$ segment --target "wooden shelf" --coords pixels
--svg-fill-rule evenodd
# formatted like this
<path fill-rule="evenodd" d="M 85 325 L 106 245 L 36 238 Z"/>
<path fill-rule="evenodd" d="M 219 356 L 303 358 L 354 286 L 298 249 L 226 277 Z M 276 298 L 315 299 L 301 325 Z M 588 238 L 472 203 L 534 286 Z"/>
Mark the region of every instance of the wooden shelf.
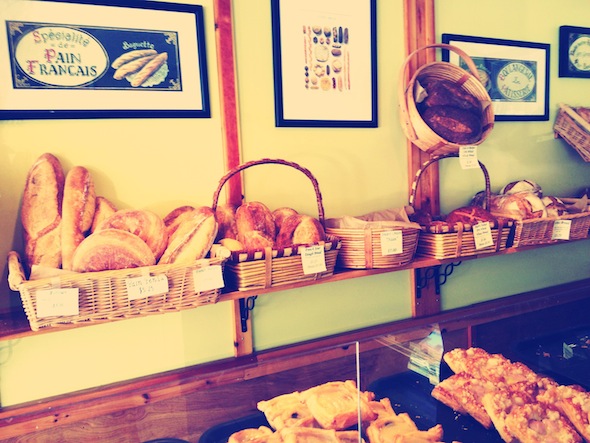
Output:
<path fill-rule="evenodd" d="M 562 243 L 552 244 L 517 248 L 509 248 L 498 253 L 475 255 L 461 258 L 440 260 L 428 258 L 417 258 L 407 265 L 395 268 L 363 270 L 349 270 L 337 269 L 333 275 L 319 280 L 308 282 L 294 283 L 271 288 L 242 291 L 234 291 L 222 293 L 218 302 L 233 301 L 250 297 L 273 293 L 320 284 L 329 283 L 400 271 L 429 268 L 457 262 L 511 254 L 557 245 Z M 30 336 L 60 331 L 99 324 L 104 322 L 98 321 L 69 325 L 65 324 L 54 328 L 43 328 L 37 332 L 31 330 L 22 306 L 17 306 L 10 313 L 0 314 L 0 341 L 10 340 Z M 105 320 L 104 323 L 109 323 L 114 320 Z M 19 297 L 15 292 L 14 296 Z"/>

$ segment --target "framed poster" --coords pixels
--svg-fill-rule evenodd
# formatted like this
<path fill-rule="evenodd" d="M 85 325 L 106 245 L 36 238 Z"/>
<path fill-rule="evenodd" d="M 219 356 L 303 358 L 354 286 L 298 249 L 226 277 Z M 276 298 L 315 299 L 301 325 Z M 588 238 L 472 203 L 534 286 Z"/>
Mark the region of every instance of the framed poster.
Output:
<path fill-rule="evenodd" d="M 376 14 L 376 0 L 327 0 L 320 2 L 313 0 L 271 0 L 272 20 L 275 105 L 275 122 L 277 127 L 377 127 Z"/>
<path fill-rule="evenodd" d="M 590 78 L 590 28 L 570 26 L 561 26 L 559 29 L 559 77 L 573 77 Z"/>
<path fill-rule="evenodd" d="M 210 111 L 203 14 L 202 6 L 147 1 L 69 0 L 34 1 L 13 0 L 0 3 L 0 14 L 3 18 L 4 29 L 0 31 L 0 91 L 0 119 L 38 119 L 182 117 L 210 118 Z"/>
<path fill-rule="evenodd" d="M 486 88 L 493 103 L 496 121 L 512 121 L 516 120 L 531 121 L 542 121 L 549 120 L 549 72 L 550 44 L 468 36 L 452 34 L 442 34 L 442 42 L 460 48 L 472 58 L 479 72 L 480 79 Z M 449 51 L 443 51 L 443 59 L 467 69 L 467 65 L 462 61 L 458 55 Z"/>

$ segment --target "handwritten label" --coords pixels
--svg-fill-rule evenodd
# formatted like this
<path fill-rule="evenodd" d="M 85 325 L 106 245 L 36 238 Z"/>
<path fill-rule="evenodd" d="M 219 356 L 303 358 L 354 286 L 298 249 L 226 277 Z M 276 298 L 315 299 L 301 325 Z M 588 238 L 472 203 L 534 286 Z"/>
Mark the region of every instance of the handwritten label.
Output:
<path fill-rule="evenodd" d="M 79 288 L 55 288 L 57 289 L 43 290 L 37 291 L 37 317 L 42 318 L 58 316 L 74 316 L 79 314 Z"/>
<path fill-rule="evenodd" d="M 477 250 L 492 246 L 494 245 L 490 224 L 489 222 L 479 222 L 473 226 L 473 230 L 475 245 L 476 250 Z"/>
<path fill-rule="evenodd" d="M 477 146 L 461 146 L 459 153 L 459 158 L 462 169 L 469 169 L 480 168 L 477 156 Z"/>
<path fill-rule="evenodd" d="M 301 253 L 303 272 L 305 275 L 318 273 L 327 271 L 325 260 L 325 254 L 323 245 L 315 245 L 308 247 L 302 248 Z"/>
<path fill-rule="evenodd" d="M 163 294 L 167 293 L 169 290 L 168 278 L 164 275 L 148 276 L 150 275 L 133 278 L 130 278 L 125 280 L 129 300 L 134 300 L 151 296 Z"/>
<path fill-rule="evenodd" d="M 553 227 L 552 234 L 552 240 L 570 240 L 571 220 L 555 220 Z"/>
<path fill-rule="evenodd" d="M 403 251 L 403 235 L 402 231 L 385 231 L 380 234 L 380 241 L 382 253 L 382 256 L 401 254 Z"/>
<path fill-rule="evenodd" d="M 222 269 L 222 265 L 212 265 L 193 270 L 193 279 L 195 292 L 201 292 L 214 290 L 224 287 L 224 283 Z"/>

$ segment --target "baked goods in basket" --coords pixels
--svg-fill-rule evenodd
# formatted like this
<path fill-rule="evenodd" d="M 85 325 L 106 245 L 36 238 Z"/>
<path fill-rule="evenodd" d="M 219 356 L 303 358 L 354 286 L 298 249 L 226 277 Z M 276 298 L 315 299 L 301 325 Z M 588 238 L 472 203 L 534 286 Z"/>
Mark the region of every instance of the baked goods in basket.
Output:
<path fill-rule="evenodd" d="M 308 215 L 300 214 L 295 214 L 287 217 L 280 223 L 281 228 L 276 237 L 276 247 L 283 248 L 299 245 L 308 245 L 317 243 L 325 240 L 325 232 L 323 227 L 317 219 Z"/>
<path fill-rule="evenodd" d="M 260 249 L 266 247 L 273 247 L 276 236 L 276 231 L 275 222 L 272 214 L 268 207 L 263 203 L 254 201 L 244 203 L 237 208 L 235 216 L 237 231 L 237 238 L 244 246 L 248 250 Z"/>
<path fill-rule="evenodd" d="M 448 141 L 459 144 L 468 144 L 477 142 L 482 137 L 482 125 L 481 118 L 466 110 L 450 106 L 433 106 L 425 109 L 421 115 L 427 125 L 437 134 Z"/>
<path fill-rule="evenodd" d="M 490 212 L 497 216 L 501 216 L 517 220 L 533 219 L 538 218 L 543 218 L 547 217 L 547 211 L 545 205 L 539 196 L 532 192 L 523 191 L 512 194 L 503 194 L 493 196 L 490 200 Z"/>
<path fill-rule="evenodd" d="M 453 210 L 446 216 L 445 221 L 452 226 L 459 222 L 464 224 L 473 226 L 481 222 L 497 223 L 497 219 L 489 211 L 477 206 L 465 206 Z"/>
<path fill-rule="evenodd" d="M 90 230 L 90 233 L 94 232 L 101 223 L 112 215 L 118 210 L 115 204 L 107 198 L 103 196 L 96 196 L 96 202 L 94 216 Z"/>

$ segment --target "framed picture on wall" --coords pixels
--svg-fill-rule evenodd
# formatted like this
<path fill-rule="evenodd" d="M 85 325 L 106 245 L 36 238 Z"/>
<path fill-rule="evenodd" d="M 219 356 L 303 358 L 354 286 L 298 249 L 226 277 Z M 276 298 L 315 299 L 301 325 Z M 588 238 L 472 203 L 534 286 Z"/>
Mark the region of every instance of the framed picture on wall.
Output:
<path fill-rule="evenodd" d="M 442 34 L 442 42 L 458 47 L 470 56 L 477 67 L 481 80 L 492 99 L 496 121 L 544 121 L 549 120 L 549 74 L 550 44 L 449 34 Z M 443 51 L 443 59 L 450 62 L 466 68 L 465 62 L 456 54 L 449 51 Z"/>
<path fill-rule="evenodd" d="M 573 77 L 590 78 L 590 28 L 571 26 L 561 26 L 559 30 L 559 77 Z"/>
<path fill-rule="evenodd" d="M 377 127 L 376 13 L 376 0 L 271 0 L 273 57 L 275 104 L 275 123 L 277 127 Z"/>
<path fill-rule="evenodd" d="M 85 1 L 81 0 L 34 1 L 12 0 L 0 3 L 4 28 L 0 34 L 0 119 L 47 119 L 179 117 L 209 118 L 210 110 L 203 13 L 203 6 L 136 0 L 122 0 L 115 2 L 104 0 Z"/>

